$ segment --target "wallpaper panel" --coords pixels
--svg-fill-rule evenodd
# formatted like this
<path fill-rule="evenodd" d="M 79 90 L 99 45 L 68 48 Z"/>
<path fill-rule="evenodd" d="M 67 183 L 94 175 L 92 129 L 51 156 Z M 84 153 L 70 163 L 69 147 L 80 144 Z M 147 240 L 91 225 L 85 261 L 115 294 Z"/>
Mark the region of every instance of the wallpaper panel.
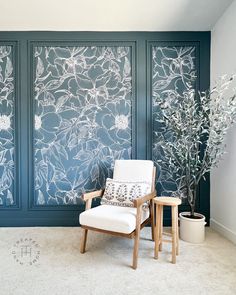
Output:
<path fill-rule="evenodd" d="M 161 100 L 168 105 L 168 100 L 173 95 L 179 94 L 181 97 L 188 84 L 196 88 L 196 77 L 197 73 L 196 66 L 196 46 L 153 46 L 152 49 L 152 119 L 153 123 L 152 138 L 152 157 L 158 168 L 158 178 L 157 187 L 159 195 L 172 195 L 177 189 L 177 185 L 174 176 L 171 172 L 165 170 L 158 164 L 158 160 L 161 159 L 168 161 L 165 157 L 160 143 L 164 140 L 167 135 L 162 125 L 159 121 L 162 120 L 161 112 L 157 104 L 157 101 Z"/>
<path fill-rule="evenodd" d="M 34 184 L 35 192 L 34 205 L 67 205 L 80 203 L 80 197 L 83 192 L 98 189 L 104 186 L 106 177 L 112 177 L 112 168 L 115 159 L 131 159 L 131 118 L 132 94 L 131 47 L 110 46 L 84 46 L 78 47 L 58 46 L 54 47 L 48 46 L 34 46 L 34 157 Z"/>
<path fill-rule="evenodd" d="M 14 88 L 14 80 L 13 57 L 13 46 L 0 46 L 0 206 L 7 207 L 15 204 L 14 193 L 14 155 L 15 151 L 14 146 L 14 103 L 15 99 Z"/>

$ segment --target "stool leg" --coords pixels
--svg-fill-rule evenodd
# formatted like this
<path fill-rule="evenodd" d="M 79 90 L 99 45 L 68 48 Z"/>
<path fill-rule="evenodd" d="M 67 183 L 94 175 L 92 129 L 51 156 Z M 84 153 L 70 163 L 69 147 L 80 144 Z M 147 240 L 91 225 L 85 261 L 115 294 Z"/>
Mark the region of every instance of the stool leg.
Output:
<path fill-rule="evenodd" d="M 178 206 L 171 206 L 172 220 L 172 263 L 175 264 L 176 262 L 176 207 Z"/>
<path fill-rule="evenodd" d="M 151 217 L 150 215 L 151 219 L 151 234 L 152 236 L 151 237 L 153 242 L 155 239 L 155 219 L 154 221 L 155 217 L 155 213 L 154 215 L 155 210 L 154 209 L 155 205 L 153 201 L 153 200 L 150 201 L 151 205 L 150 203 L 151 207 Z"/>
<path fill-rule="evenodd" d="M 178 218 L 178 205 L 176 208 L 176 244 L 177 242 L 176 251 L 176 255 L 179 255 L 179 233 Z"/>
<path fill-rule="evenodd" d="M 156 205 L 155 216 L 156 223 L 155 230 L 155 243 L 154 258 L 157 259 L 158 259 L 159 242 L 160 232 L 159 234 L 160 226 L 160 206 L 158 205 Z"/>
<path fill-rule="evenodd" d="M 160 216 L 160 220 L 159 225 L 160 226 L 159 233 L 159 251 L 162 251 L 162 243 L 163 227 L 163 205 L 160 205 L 160 214 L 159 212 Z"/>

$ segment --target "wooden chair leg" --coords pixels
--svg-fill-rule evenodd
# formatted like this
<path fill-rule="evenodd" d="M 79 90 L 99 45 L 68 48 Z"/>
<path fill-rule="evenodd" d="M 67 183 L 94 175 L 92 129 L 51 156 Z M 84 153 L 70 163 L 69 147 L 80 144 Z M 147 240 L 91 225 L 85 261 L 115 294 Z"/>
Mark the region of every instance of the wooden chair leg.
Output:
<path fill-rule="evenodd" d="M 176 262 L 176 206 L 172 206 L 171 208 L 172 218 L 172 263 L 175 264 Z"/>
<path fill-rule="evenodd" d="M 134 244 L 133 257 L 133 261 L 132 268 L 135 269 L 137 268 L 138 254 L 139 246 L 140 232 L 141 216 L 141 207 L 138 207 L 137 209 L 136 224 L 135 237 Z"/>
<path fill-rule="evenodd" d="M 83 229 L 82 236 L 80 251 L 82 254 L 85 253 L 87 239 L 88 229 Z"/>
<path fill-rule="evenodd" d="M 133 258 L 133 263 L 132 268 L 135 269 L 137 268 L 138 254 L 139 244 L 140 233 L 138 234 L 137 232 L 136 234 L 134 243 Z"/>
<path fill-rule="evenodd" d="M 159 227 L 160 219 L 160 206 L 158 205 L 156 205 L 156 214 L 155 218 L 156 222 L 155 235 L 155 243 L 154 258 L 157 259 L 158 259 L 159 242 L 160 240 L 160 225 Z"/>

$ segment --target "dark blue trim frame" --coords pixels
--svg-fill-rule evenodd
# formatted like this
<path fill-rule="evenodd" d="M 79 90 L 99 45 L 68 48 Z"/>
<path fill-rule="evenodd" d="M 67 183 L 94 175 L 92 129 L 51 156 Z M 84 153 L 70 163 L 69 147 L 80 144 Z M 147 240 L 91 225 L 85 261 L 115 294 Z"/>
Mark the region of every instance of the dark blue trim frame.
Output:
<path fill-rule="evenodd" d="M 196 69 L 197 75 L 196 88 L 195 86 L 196 91 L 203 91 L 209 88 L 210 85 L 209 78 L 205 77 L 205 79 L 202 78 L 202 64 L 203 62 L 209 65 L 210 56 L 206 57 L 203 49 L 201 40 L 189 41 L 178 41 L 180 40 L 172 41 L 156 41 L 152 40 L 147 42 L 146 46 L 147 50 L 146 60 L 147 66 L 147 123 L 147 159 L 152 159 L 152 148 L 153 144 L 152 139 L 153 126 L 152 113 L 152 46 L 160 46 L 192 46 L 196 48 Z M 201 213 L 205 215 L 208 225 L 209 223 L 210 208 L 209 199 L 209 190 L 210 184 L 209 173 L 206 177 L 206 181 L 201 180 L 197 194 L 197 200 L 196 211 Z M 170 225 L 171 221 L 170 210 L 167 208 L 165 208 L 165 224 Z M 180 206 L 180 212 L 189 211 L 189 206 L 185 203 Z"/>
<path fill-rule="evenodd" d="M 29 180 L 29 191 L 28 210 L 46 211 L 49 210 L 60 210 L 64 211 L 71 210 L 76 210 L 78 207 L 78 205 L 37 205 L 37 207 L 34 203 L 34 143 L 33 145 L 34 137 L 34 131 L 33 129 L 34 123 L 33 119 L 34 115 L 34 102 L 33 98 L 34 96 L 33 85 L 35 69 L 35 65 L 33 57 L 33 50 L 35 46 L 56 46 L 60 47 L 67 46 L 125 46 L 131 48 L 131 60 L 132 94 L 132 120 L 131 124 L 132 142 L 132 158 L 135 159 L 137 154 L 136 147 L 136 127 L 137 123 L 136 116 L 136 75 L 136 65 L 135 61 L 136 53 L 136 42 L 109 41 L 95 41 L 97 42 L 89 41 L 76 41 L 78 42 L 72 41 L 57 40 L 55 41 L 34 41 L 30 40 L 28 43 L 28 50 L 29 54 L 28 59 L 29 69 L 28 73 L 29 73 L 28 81 L 30 81 L 28 86 L 29 96 L 29 105 L 30 109 L 29 116 L 29 133 L 30 131 L 29 140 L 30 151 L 29 154 L 29 172 L 31 176 Z"/>
<path fill-rule="evenodd" d="M 174 46 L 177 47 L 188 46 L 195 47 L 196 55 L 196 75 L 197 77 L 195 90 L 198 91 L 201 89 L 202 91 L 205 90 L 201 88 L 199 76 L 200 66 L 200 51 L 199 53 L 200 41 L 147 41 L 147 98 L 148 96 L 147 103 L 147 135 L 148 133 L 147 140 L 147 159 L 153 160 L 152 157 L 153 149 L 152 151 L 153 141 L 153 113 L 152 108 L 153 110 L 152 101 L 152 51 L 153 47 L 159 46 L 164 47 L 170 47 Z M 199 213 L 201 210 L 201 203 L 203 199 L 204 201 L 205 196 L 200 196 L 200 195 L 198 190 L 197 201 L 197 205 L 196 209 Z M 169 216 L 168 221 L 165 217 L 166 220 L 165 224 L 169 226 L 171 221 L 170 212 L 170 208 L 164 208 L 166 218 L 167 214 Z M 185 201 L 179 208 L 180 212 L 189 211 L 189 207 Z"/>
<path fill-rule="evenodd" d="M 132 67 L 133 98 L 135 98 L 135 104 L 133 105 L 132 122 L 132 128 L 135 127 L 135 131 L 132 130 L 133 158 L 142 159 L 150 159 L 151 136 L 150 135 L 151 121 L 150 102 L 151 98 L 150 93 L 150 69 L 149 64 L 150 53 L 148 52 L 150 44 L 155 44 L 162 42 L 177 44 L 192 43 L 199 45 L 199 57 L 200 89 L 208 89 L 210 82 L 210 32 L 0 32 L 0 42 L 11 44 L 15 44 L 15 70 L 16 76 L 15 80 L 16 84 L 16 116 L 15 120 L 16 132 L 15 130 L 17 155 L 16 170 L 15 197 L 18 201 L 18 208 L 2 208 L 0 212 L 0 226 L 75 226 L 79 224 L 78 219 L 79 213 L 84 210 L 84 206 L 79 206 L 71 205 L 67 207 L 63 206 L 52 206 L 45 208 L 34 208 L 31 203 L 32 197 L 33 184 L 32 179 L 32 130 L 30 130 L 30 125 L 32 128 L 32 107 L 30 104 L 32 100 L 30 88 L 32 84 L 32 67 L 31 44 L 77 44 L 75 45 L 87 44 L 115 45 L 119 44 L 132 46 Z M 209 186 L 209 175 L 207 175 L 207 181 L 200 184 L 200 193 L 201 197 L 199 211 L 205 215 L 209 221 L 209 213 L 210 209 L 209 202 L 210 197 Z M 165 214 L 165 221 L 169 224 L 169 210 Z"/>
<path fill-rule="evenodd" d="M 20 115 L 21 115 L 19 107 L 20 105 L 19 98 L 20 100 L 20 95 L 19 70 L 20 66 L 19 65 L 19 41 L 14 41 L 0 40 L 0 46 L 8 46 L 12 47 L 12 60 L 13 66 L 14 88 L 14 150 L 15 148 L 14 157 L 14 182 L 13 197 L 16 204 L 5 207 L 0 205 L 0 211 L 5 210 L 3 211 L 14 210 L 21 210 L 21 205 L 19 185 L 20 181 L 19 177 L 20 175 L 19 171 L 20 167 L 20 157 L 21 153 L 20 148 L 20 138 L 19 133 L 21 129 L 20 126 Z"/>
<path fill-rule="evenodd" d="M 200 45 L 198 41 L 197 42 L 189 41 L 147 41 L 147 98 L 148 96 L 147 103 L 147 135 L 148 133 L 147 140 L 147 159 L 152 159 L 152 148 L 153 144 L 152 139 L 153 126 L 152 115 L 152 48 L 156 46 L 177 46 L 175 47 L 184 46 L 192 46 L 196 48 L 196 66 L 197 78 L 199 75 L 200 70 L 199 53 L 199 49 Z M 201 90 L 200 85 L 200 79 L 197 79 L 196 84 L 196 91 Z"/>

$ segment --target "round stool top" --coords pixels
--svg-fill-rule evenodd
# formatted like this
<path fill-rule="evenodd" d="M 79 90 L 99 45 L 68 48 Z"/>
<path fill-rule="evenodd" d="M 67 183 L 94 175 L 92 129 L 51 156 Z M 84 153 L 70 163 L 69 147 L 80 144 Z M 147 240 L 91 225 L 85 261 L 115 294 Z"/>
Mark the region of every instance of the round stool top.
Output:
<path fill-rule="evenodd" d="M 180 205 L 181 203 L 181 199 L 180 199 L 176 197 L 155 197 L 153 200 L 155 201 L 153 202 L 159 205 L 175 206 Z"/>

